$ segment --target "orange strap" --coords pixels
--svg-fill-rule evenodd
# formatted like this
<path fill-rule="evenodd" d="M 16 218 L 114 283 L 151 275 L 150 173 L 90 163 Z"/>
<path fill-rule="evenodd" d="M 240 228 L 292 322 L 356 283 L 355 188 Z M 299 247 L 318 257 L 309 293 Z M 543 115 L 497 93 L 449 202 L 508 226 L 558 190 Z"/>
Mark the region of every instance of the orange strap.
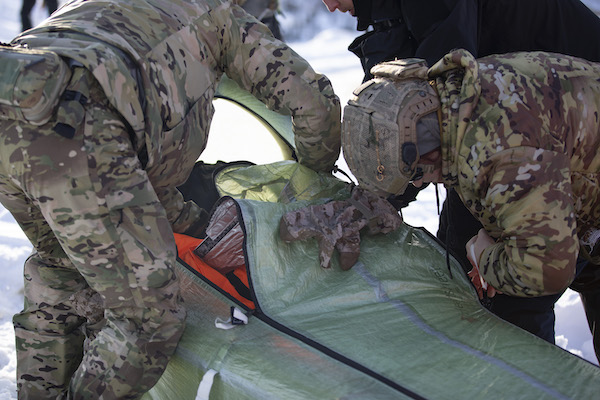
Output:
<path fill-rule="evenodd" d="M 202 241 L 202 239 L 198 239 L 190 236 L 174 233 L 174 235 L 177 246 L 179 257 L 203 276 L 220 288 L 231 295 L 249 308 L 254 309 L 254 303 L 240 295 L 235 288 L 224 275 L 204 262 L 200 257 L 196 255 L 193 251 Z M 235 269 L 234 274 L 247 286 L 249 286 L 247 272 L 245 266 Z"/>

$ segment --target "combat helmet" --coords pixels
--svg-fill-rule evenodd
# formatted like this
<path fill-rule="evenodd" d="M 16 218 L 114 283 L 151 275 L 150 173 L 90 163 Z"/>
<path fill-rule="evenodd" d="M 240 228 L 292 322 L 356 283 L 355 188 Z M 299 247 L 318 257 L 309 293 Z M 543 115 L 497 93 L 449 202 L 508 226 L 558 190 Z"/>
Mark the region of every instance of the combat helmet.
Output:
<path fill-rule="evenodd" d="M 358 87 L 344 109 L 342 132 L 342 145 L 344 158 L 360 186 L 382 195 L 395 194 L 402 194 L 411 181 L 419 179 L 424 172 L 434 168 L 419 163 L 420 156 L 417 144 L 417 122 L 425 116 L 434 112 L 440 108 L 439 97 L 427 80 L 427 65 L 423 59 L 405 59 L 381 63 L 371 69 L 374 78 Z"/>

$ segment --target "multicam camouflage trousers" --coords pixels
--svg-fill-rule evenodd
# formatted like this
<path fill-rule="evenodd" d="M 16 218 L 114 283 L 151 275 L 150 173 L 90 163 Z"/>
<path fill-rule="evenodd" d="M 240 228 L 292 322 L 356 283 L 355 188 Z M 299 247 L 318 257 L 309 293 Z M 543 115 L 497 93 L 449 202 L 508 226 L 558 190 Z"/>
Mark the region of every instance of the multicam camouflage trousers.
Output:
<path fill-rule="evenodd" d="M 20 399 L 129 399 L 138 398 L 156 383 L 175 349 L 183 330 L 185 311 L 179 303 L 178 285 L 173 269 L 176 251 L 172 231 L 165 212 L 133 149 L 124 123 L 109 105 L 99 86 L 85 70 L 77 68 L 68 89 L 82 93 L 89 99 L 85 104 L 61 104 L 56 117 L 45 125 L 37 127 L 17 121 L 0 121 L 0 201 L 13 215 L 33 244 L 34 253 L 25 263 L 25 304 L 22 312 L 14 316 L 16 338 L 18 391 Z M 99 301 L 99 318 L 85 312 L 94 310 L 93 298 Z M 61 122 L 77 129 L 56 130 Z"/>

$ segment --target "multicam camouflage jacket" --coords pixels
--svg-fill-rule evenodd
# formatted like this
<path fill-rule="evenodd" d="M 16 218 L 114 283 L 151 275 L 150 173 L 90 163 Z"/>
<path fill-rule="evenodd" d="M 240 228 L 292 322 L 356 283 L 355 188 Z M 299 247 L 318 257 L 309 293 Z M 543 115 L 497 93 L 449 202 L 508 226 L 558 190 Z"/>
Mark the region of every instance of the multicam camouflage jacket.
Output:
<path fill-rule="evenodd" d="M 559 292 L 572 281 L 581 242 L 593 242 L 600 226 L 600 153 L 600 65 L 572 57 L 539 52 L 491 56 L 475 60 L 471 54 L 462 49 L 448 54 L 428 71 L 442 100 L 442 155 L 444 184 L 456 188 L 463 201 L 497 243 L 483 251 L 480 260 L 480 271 L 487 282 L 505 294 L 520 296 L 536 296 Z"/>
<path fill-rule="evenodd" d="M 266 104 L 270 109 L 292 116 L 298 157 L 301 163 L 318 171 L 330 170 L 339 156 L 341 111 L 339 101 L 326 77 L 315 72 L 307 62 L 285 44 L 277 39 L 257 20 L 229 1 L 213 0 L 188 1 L 184 0 L 74 0 L 37 27 L 12 41 L 16 44 L 26 44 L 31 47 L 50 49 L 90 70 L 102 87 L 108 99 L 132 128 L 139 149 L 147 152 L 147 172 L 152 182 L 158 176 L 187 176 L 193 165 L 205 147 L 213 111 L 212 100 L 221 77 L 225 74 Z M 170 182 L 164 193 L 158 193 L 161 199 L 172 197 L 176 186 L 184 182 Z"/>

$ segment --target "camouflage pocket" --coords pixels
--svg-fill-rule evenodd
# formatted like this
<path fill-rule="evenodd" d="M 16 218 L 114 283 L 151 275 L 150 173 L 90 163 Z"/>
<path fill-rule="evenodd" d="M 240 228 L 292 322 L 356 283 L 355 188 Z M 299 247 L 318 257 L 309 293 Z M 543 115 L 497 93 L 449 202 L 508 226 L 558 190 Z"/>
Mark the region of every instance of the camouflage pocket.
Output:
<path fill-rule="evenodd" d="M 63 92 L 68 84 L 71 74 L 69 66 L 59 55 L 50 51 L 18 47 L 0 46 L 0 119 L 9 120 L 20 120 L 36 125 L 41 125 L 47 122 L 51 118 Z"/>

